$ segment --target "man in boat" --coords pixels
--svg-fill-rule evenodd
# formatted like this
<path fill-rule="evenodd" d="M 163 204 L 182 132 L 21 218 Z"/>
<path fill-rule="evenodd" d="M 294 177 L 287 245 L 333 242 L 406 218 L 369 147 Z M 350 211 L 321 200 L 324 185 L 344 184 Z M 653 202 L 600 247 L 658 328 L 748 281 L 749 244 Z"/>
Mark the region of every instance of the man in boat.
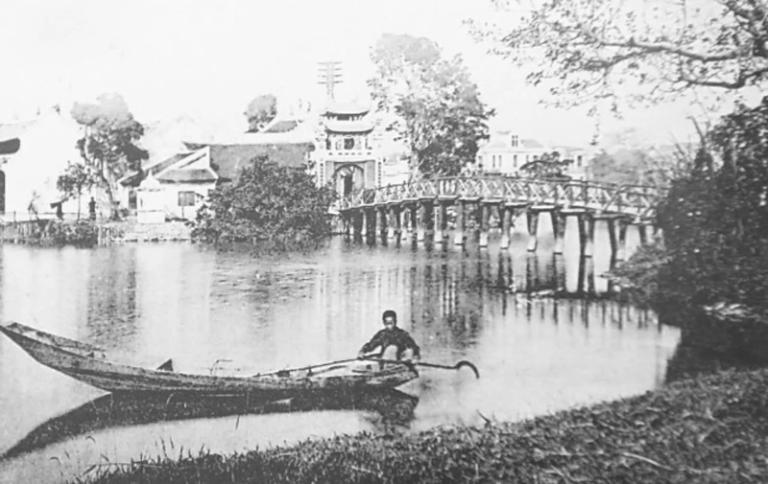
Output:
<path fill-rule="evenodd" d="M 382 319 L 384 327 L 373 336 L 371 340 L 363 345 L 358 355 L 359 358 L 364 358 L 368 356 L 378 356 L 384 359 L 388 359 L 410 361 L 418 361 L 420 358 L 420 349 L 408 332 L 398 327 L 397 326 L 397 316 L 395 310 L 387 310 L 383 312 Z M 374 352 L 377 348 L 381 348 L 378 352 Z"/>

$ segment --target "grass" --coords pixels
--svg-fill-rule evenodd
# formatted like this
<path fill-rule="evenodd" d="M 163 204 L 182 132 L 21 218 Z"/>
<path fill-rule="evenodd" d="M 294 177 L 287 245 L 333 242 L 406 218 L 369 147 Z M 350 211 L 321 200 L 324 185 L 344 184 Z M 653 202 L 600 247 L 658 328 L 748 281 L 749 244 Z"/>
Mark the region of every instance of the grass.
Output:
<path fill-rule="evenodd" d="M 91 476 L 91 482 L 112 483 L 202 483 L 251 482 L 302 483 L 318 482 L 397 483 L 406 482 L 433 483 L 456 482 L 619 483 L 655 482 L 676 483 L 768 482 L 768 369 L 748 372 L 729 372 L 677 382 L 661 389 L 636 397 L 563 412 L 519 423 L 488 422 L 484 427 L 439 428 L 413 435 L 396 437 L 366 434 L 303 442 L 298 445 L 224 456 L 208 453 L 174 460 L 166 458 L 107 467 Z"/>

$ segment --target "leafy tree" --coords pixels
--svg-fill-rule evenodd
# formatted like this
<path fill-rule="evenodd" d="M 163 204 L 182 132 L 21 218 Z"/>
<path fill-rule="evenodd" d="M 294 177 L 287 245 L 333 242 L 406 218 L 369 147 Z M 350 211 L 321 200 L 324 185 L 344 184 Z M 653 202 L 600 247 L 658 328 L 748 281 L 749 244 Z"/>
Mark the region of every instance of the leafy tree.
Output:
<path fill-rule="evenodd" d="M 257 96 L 249 103 L 244 113 L 248 121 L 248 132 L 260 132 L 268 123 L 274 119 L 277 113 L 276 102 L 275 96 L 270 94 Z"/>
<path fill-rule="evenodd" d="M 534 178 L 561 179 L 567 179 L 571 178 L 566 173 L 568 165 L 572 163 L 573 160 L 561 159 L 558 151 L 544 154 L 539 158 L 526 163 L 520 167 L 520 171 L 525 175 Z"/>
<path fill-rule="evenodd" d="M 80 220 L 80 203 L 82 194 L 84 190 L 88 190 L 98 183 L 98 178 L 89 167 L 80 163 L 73 163 L 69 162 L 67 167 L 64 173 L 58 177 L 56 185 L 58 190 L 64 194 L 66 198 L 76 197 L 78 202 L 77 220 Z"/>
<path fill-rule="evenodd" d="M 474 162 L 479 140 L 488 138 L 487 120 L 495 113 L 481 102 L 477 86 L 472 82 L 460 56 L 443 60 L 440 49 L 436 43 L 428 39 L 402 35 L 386 34 L 379 39 L 371 54 L 377 70 L 375 76 L 368 82 L 380 110 L 393 115 L 395 120 L 387 128 L 409 144 L 412 153 L 413 171 L 426 175 L 454 175 L 459 173 L 465 164 Z"/>
<path fill-rule="evenodd" d="M 659 208 L 659 223 L 664 231 L 666 244 L 671 257 L 665 276 L 666 287 L 696 303 L 712 303 L 717 301 L 740 302 L 768 310 L 768 302 L 764 299 L 768 289 L 768 162 L 768 96 L 756 108 L 741 107 L 726 117 L 708 134 L 707 142 L 699 152 L 690 175 L 674 181 L 666 198 Z"/>
<path fill-rule="evenodd" d="M 98 97 L 96 103 L 77 103 L 73 106 L 71 114 L 75 120 L 85 128 L 84 136 L 77 141 L 77 146 L 85 163 L 95 176 L 98 186 L 105 189 L 110 201 L 113 220 L 119 218 L 119 211 L 117 195 L 119 189 L 118 180 L 130 170 L 140 170 L 142 159 L 147 159 L 148 153 L 136 144 L 144 132 L 143 126 L 135 120 L 123 98 L 117 94 L 105 94 Z"/>
<path fill-rule="evenodd" d="M 715 88 L 721 90 L 736 90 L 765 83 L 768 72 L 768 4 L 763 0 L 708 0 L 669 2 L 658 0 L 642 2 L 625 2 L 610 0 L 546 0 L 534 3 L 525 11 L 517 10 L 508 2 L 494 0 L 495 5 L 519 15 L 512 27 L 468 21 L 478 37 L 492 42 L 496 51 L 526 70 L 527 80 L 534 85 L 551 81 L 549 88 L 557 105 L 575 105 L 598 99 L 608 99 L 615 103 L 621 98 L 651 102 L 672 99 L 693 88 Z"/>
<path fill-rule="evenodd" d="M 263 249 L 286 249 L 306 247 L 314 245 L 331 232 L 327 212 L 335 197 L 335 192 L 327 187 L 316 187 L 313 177 L 300 168 L 285 167 L 269 161 L 267 157 L 258 157 L 250 165 L 243 168 L 235 181 L 221 185 L 211 192 L 208 205 L 199 211 L 193 235 L 196 239 L 211 242 L 249 242 Z"/>

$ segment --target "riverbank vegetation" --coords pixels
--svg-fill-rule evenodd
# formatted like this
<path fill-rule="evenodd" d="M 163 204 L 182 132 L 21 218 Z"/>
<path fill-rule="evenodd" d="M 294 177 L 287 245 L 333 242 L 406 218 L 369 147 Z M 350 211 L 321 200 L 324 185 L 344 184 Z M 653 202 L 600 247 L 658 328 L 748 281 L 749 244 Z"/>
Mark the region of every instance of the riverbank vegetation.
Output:
<path fill-rule="evenodd" d="M 751 314 L 767 313 L 768 305 L 765 295 L 768 291 L 768 165 L 768 98 L 764 98 L 761 104 L 753 108 L 740 107 L 733 113 L 726 116 L 703 139 L 689 173 L 672 181 L 667 194 L 658 207 L 658 224 L 664 235 L 663 244 L 659 240 L 654 246 L 642 249 L 625 264 L 612 272 L 620 284 L 628 288 L 637 303 L 650 305 L 662 310 L 672 307 L 698 307 L 715 303 L 738 304 L 751 308 Z"/>
<path fill-rule="evenodd" d="M 146 483 L 299 482 L 359 482 L 363 483 L 406 482 L 442 483 L 447 482 L 603 482 L 618 483 L 661 482 L 680 483 L 763 482 L 768 480 L 768 461 L 763 457 L 768 450 L 768 370 L 750 372 L 727 372 L 698 379 L 684 380 L 634 398 L 563 412 L 518 423 L 489 422 L 482 428 L 464 427 L 436 429 L 409 436 L 374 435 L 366 434 L 308 441 L 292 446 L 225 456 L 208 454 L 176 460 L 162 459 L 110 467 L 91 481 L 105 483 L 141 482 Z"/>
<path fill-rule="evenodd" d="M 218 245 L 241 242 L 248 243 L 260 250 L 283 250 L 312 248 L 322 242 L 331 232 L 328 208 L 334 200 L 335 192 L 327 187 L 317 187 L 312 176 L 302 167 L 291 167 L 281 166 L 264 157 L 259 157 L 243 168 L 236 179 L 231 182 L 220 185 L 209 194 L 209 203 L 200 210 L 192 234 L 194 240 Z"/>

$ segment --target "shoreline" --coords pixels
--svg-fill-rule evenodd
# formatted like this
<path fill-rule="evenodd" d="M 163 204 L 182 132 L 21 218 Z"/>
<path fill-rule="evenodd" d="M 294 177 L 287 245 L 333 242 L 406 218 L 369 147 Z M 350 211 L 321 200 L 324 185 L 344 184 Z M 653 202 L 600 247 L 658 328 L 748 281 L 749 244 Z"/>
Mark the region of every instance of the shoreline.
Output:
<path fill-rule="evenodd" d="M 768 391 L 768 369 L 751 371 L 731 371 L 679 381 L 638 396 L 564 411 L 520 422 L 488 422 L 482 427 L 443 427 L 405 436 L 361 434 L 305 441 L 296 445 L 229 455 L 205 454 L 176 461 L 156 460 L 101 471 L 87 482 L 117 483 L 130 482 L 462 482 L 599 482 L 622 483 L 651 482 L 768 482 Z"/>

